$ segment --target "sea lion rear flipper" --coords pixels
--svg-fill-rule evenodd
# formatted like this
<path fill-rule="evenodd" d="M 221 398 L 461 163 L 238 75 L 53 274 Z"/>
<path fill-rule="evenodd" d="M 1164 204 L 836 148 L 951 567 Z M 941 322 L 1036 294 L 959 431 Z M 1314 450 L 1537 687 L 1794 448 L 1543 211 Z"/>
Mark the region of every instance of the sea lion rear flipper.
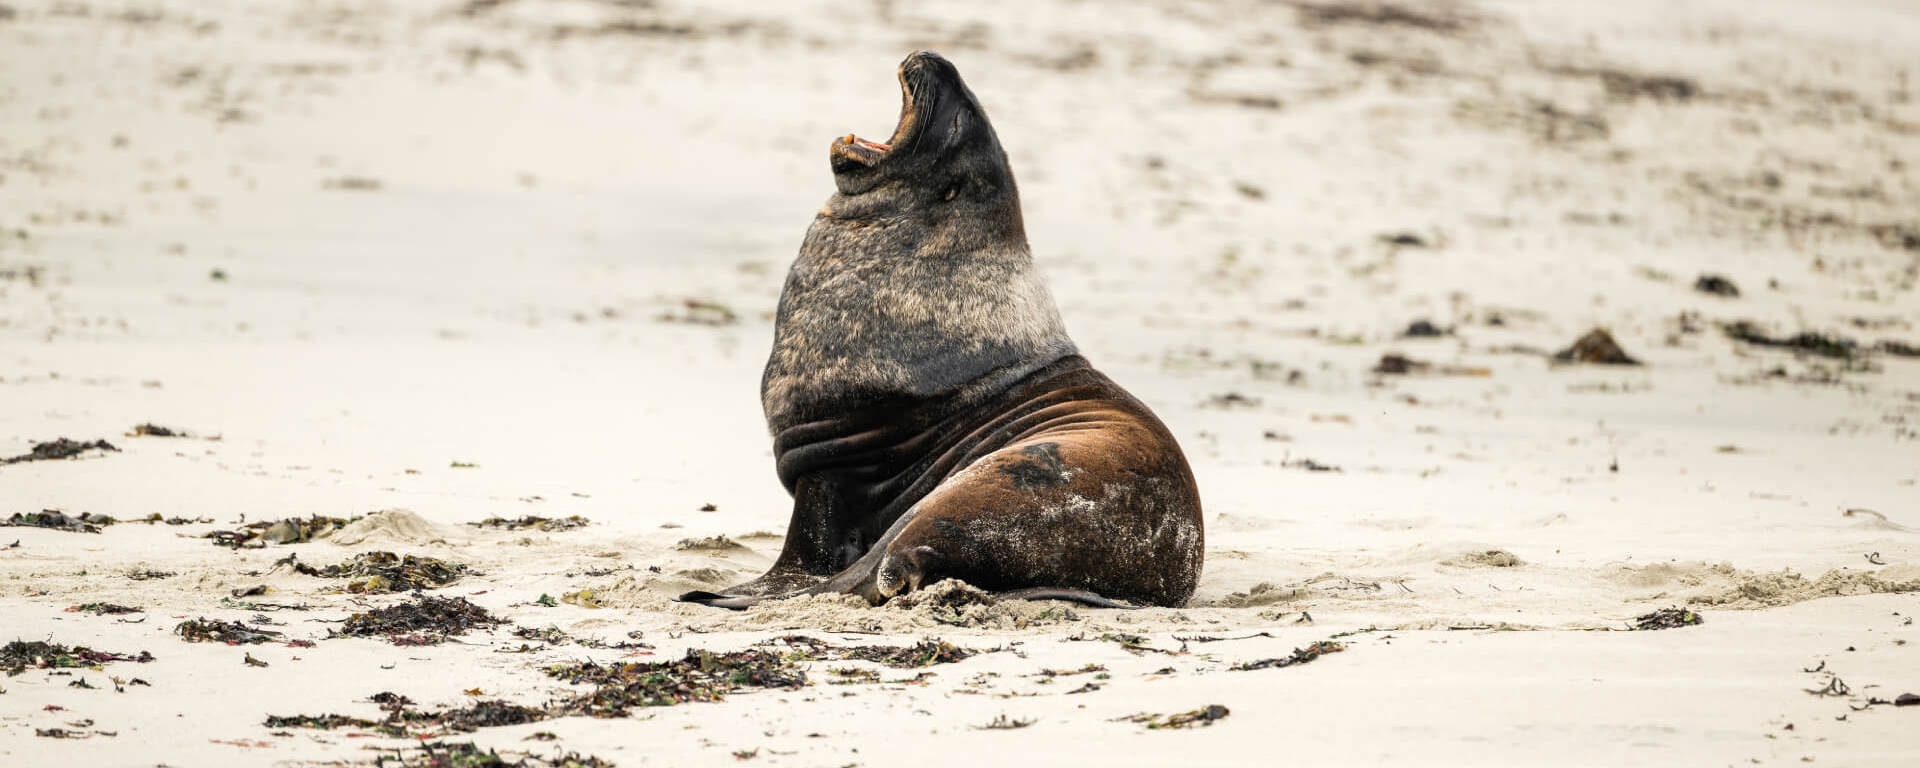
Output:
<path fill-rule="evenodd" d="M 994 597 L 1003 600 L 1060 600 L 1080 603 L 1092 607 L 1128 610 L 1137 609 L 1141 606 L 1116 601 L 1087 590 L 1049 587 L 1036 587 L 994 593 Z"/>
<path fill-rule="evenodd" d="M 730 595 L 698 590 L 694 590 L 682 594 L 674 599 L 678 602 L 693 603 L 735 610 L 743 610 L 765 599 L 757 596 L 750 596 Z"/>

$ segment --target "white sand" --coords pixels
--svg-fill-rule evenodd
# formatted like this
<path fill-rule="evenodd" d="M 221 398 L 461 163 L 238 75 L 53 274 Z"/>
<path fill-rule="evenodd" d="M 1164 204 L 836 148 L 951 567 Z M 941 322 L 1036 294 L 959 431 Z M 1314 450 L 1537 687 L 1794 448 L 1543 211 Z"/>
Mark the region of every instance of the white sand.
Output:
<path fill-rule="evenodd" d="M 0 456 L 58 437 L 111 440 L 122 452 L 0 467 L 0 517 L 35 510 L 213 518 L 211 525 L 114 525 L 98 535 L 0 528 L 0 640 L 41 639 L 159 657 L 80 673 L 94 691 L 36 669 L 0 682 L 0 762 L 9 765 L 293 765 L 372 760 L 385 739 L 263 727 L 266 714 L 379 714 L 367 695 L 398 690 L 429 708 L 461 704 L 466 689 L 533 705 L 569 690 L 538 672 L 544 663 L 622 654 L 567 646 L 522 656 L 504 630 L 429 649 L 323 636 L 364 599 L 271 565 L 290 552 L 317 566 L 375 549 L 453 558 L 484 572 L 448 588 L 520 624 L 615 640 L 639 630 L 663 660 L 695 647 L 729 652 L 795 629 L 860 644 L 944 640 L 1003 651 L 936 668 L 929 684 L 828 686 L 823 662 L 808 687 L 649 710 L 644 721 L 568 718 L 459 736 L 500 748 L 586 752 L 626 766 L 758 763 L 783 765 L 1276 764 L 1915 765 L 1920 708 L 1861 707 L 1920 687 L 1920 360 L 1876 354 L 1855 365 L 1727 340 L 1714 324 L 1743 318 L 1780 337 L 1805 330 L 1920 345 L 1919 11 L 1901 2 L 1481 3 L 1453 31 L 1333 19 L 1269 3 L 989 3 L 937 12 L 895 3 L 739 5 L 510 1 L 461 15 L 458 3 L 5 2 L 0 11 Z M 985 627 L 944 627 L 920 612 L 816 600 L 733 614 L 668 603 L 672 593 L 752 577 L 778 552 L 786 514 L 755 393 L 782 273 L 811 214 L 831 189 L 823 151 L 834 135 L 885 136 L 898 107 L 892 65 L 916 46 L 942 50 L 962 68 L 1013 156 L 1034 251 L 1087 356 L 1158 410 L 1192 457 L 1208 513 L 1208 570 L 1189 609 L 1126 612 L 1005 605 Z M 170 633 L 184 617 L 248 618 L 219 599 L 256 583 L 320 610 L 270 614 L 315 647 L 189 645 Z M 338 541 L 228 551 L 195 536 L 239 521 L 391 511 Z M 1515 346 L 1554 351 L 1601 325 L 1647 367 L 1553 366 Z M 559 533 L 479 532 L 463 522 L 523 514 L 589 516 L 591 527 Z M 1206 729 L 1154 732 L 1113 717 L 1213 705 L 1232 715 Z M 1367 627 L 1312 665 L 1244 672 L 1227 668 Z M 1706 624 L 1667 632 L 1597 632 L 1672 604 L 1702 611 Z M 1136 657 L 1097 636 L 1138 632 L 1168 651 L 1189 635 L 1264 636 Z M 1080 696 L 1023 674 L 1106 664 L 1106 687 Z M 728 326 L 673 322 L 690 298 L 721 302 L 738 315 Z M 1453 370 L 1409 377 L 1368 373 L 1390 351 Z M 63 610 L 100 599 L 146 607 L 140 624 Z M 34 734 L 84 720 L 115 735 L 63 741 Z M 607 607 L 527 605 L 588 587 Z M 1703 272 L 1733 279 L 1739 299 L 1693 291 Z M 121 436 L 146 421 L 189 430 L 191 439 Z M 1441 339 L 1395 338 L 1421 317 L 1457 332 Z M 680 550 L 675 542 L 719 533 L 745 549 Z M 999 715 L 1036 721 L 1021 730 L 974 730 Z M 1852 694 L 1813 696 L 1833 672 Z M 114 693 L 108 675 L 151 682 Z"/>

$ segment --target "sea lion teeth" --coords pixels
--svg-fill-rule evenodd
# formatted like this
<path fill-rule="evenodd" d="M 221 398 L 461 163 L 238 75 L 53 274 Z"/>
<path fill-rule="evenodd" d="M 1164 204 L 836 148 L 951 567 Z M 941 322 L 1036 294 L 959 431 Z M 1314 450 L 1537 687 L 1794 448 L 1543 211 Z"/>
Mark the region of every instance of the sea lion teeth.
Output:
<path fill-rule="evenodd" d="M 1203 565 L 1204 537 L 1198 488 L 1177 441 L 1150 409 L 1081 358 L 1036 270 L 1022 225 L 1017 185 L 987 116 L 948 60 L 920 51 L 899 66 L 906 104 L 889 145 L 849 135 L 835 144 L 831 166 L 837 191 L 816 215 L 783 286 L 761 392 L 780 479 L 795 499 L 783 549 L 767 574 L 719 593 L 688 593 L 680 599 L 734 609 L 792 594 L 849 593 L 877 603 L 950 577 L 1017 598 L 1077 600 L 1090 605 L 1121 607 L 1109 597 L 1162 606 L 1181 606 L 1193 593 Z M 876 154 L 908 141 L 898 162 L 879 162 Z M 920 121 L 914 96 L 941 111 Z"/>

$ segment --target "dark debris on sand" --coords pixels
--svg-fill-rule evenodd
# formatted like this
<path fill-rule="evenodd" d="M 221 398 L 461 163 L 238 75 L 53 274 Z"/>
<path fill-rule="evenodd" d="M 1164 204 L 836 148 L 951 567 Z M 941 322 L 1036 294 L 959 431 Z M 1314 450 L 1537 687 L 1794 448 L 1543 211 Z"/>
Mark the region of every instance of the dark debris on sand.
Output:
<path fill-rule="evenodd" d="M 1360 25 L 1391 27 L 1402 27 L 1438 33 L 1456 33 L 1466 29 L 1468 19 L 1455 15 L 1442 15 L 1436 10 L 1424 10 L 1417 7 L 1370 0 L 1348 0 L 1343 2 L 1293 2 L 1298 18 L 1305 26 Z"/>
<path fill-rule="evenodd" d="M 1627 354 L 1605 329 L 1594 329 L 1574 342 L 1571 346 L 1555 354 L 1552 359 L 1561 362 L 1637 366 L 1642 364 Z"/>
<path fill-rule="evenodd" d="M 509 751 L 505 754 L 492 749 L 483 749 L 472 743 L 427 742 L 402 750 L 383 752 L 374 760 L 373 768 L 613 768 L 614 763 L 594 756 L 568 752 L 547 756 Z"/>
<path fill-rule="evenodd" d="M 1028 727 L 1036 723 L 1037 719 L 1020 719 L 1010 718 L 1003 713 L 987 723 L 976 726 L 970 726 L 975 730 L 1014 730 Z"/>
<path fill-rule="evenodd" d="M 195 524 L 206 524 L 214 522 L 212 518 L 202 518 L 164 517 L 158 513 L 153 513 L 146 517 L 117 521 L 125 523 L 142 523 L 150 525 L 161 524 L 172 526 L 177 526 Z"/>
<path fill-rule="evenodd" d="M 116 520 L 109 516 L 86 513 L 71 515 L 58 510 L 45 509 L 37 513 L 15 513 L 0 523 L 0 527 L 33 527 L 64 531 L 99 534 L 102 527 L 114 524 Z"/>
<path fill-rule="evenodd" d="M 346 620 L 337 635 L 354 637 L 386 637 L 396 644 L 437 644 L 452 636 L 462 635 L 471 630 L 489 628 L 506 622 L 462 597 L 421 596 L 413 601 L 354 614 Z"/>
<path fill-rule="evenodd" d="M 136 425 L 126 435 L 131 436 L 158 437 L 169 438 L 182 438 L 190 436 L 184 430 L 174 429 L 149 422 Z"/>
<path fill-rule="evenodd" d="M 1169 650 L 1150 646 L 1149 639 L 1144 636 L 1126 633 L 1111 632 L 1092 637 L 1076 635 L 1065 638 L 1070 641 L 1114 642 L 1120 649 L 1136 656 L 1152 653 L 1166 655 L 1185 655 L 1187 651 L 1184 645 L 1179 650 Z"/>
<path fill-rule="evenodd" d="M 515 626 L 511 633 L 515 637 L 522 639 L 543 642 L 551 646 L 570 644 L 591 648 L 603 648 L 627 650 L 640 650 L 653 649 L 654 645 L 638 640 L 643 635 L 638 631 L 628 633 L 628 640 L 611 643 L 595 638 L 583 638 L 574 636 L 554 626 L 539 628 L 524 626 Z M 524 651 L 516 650 L 511 652 L 531 652 L 532 648 L 523 644 Z"/>
<path fill-rule="evenodd" d="M 365 729 L 393 737 L 428 738 L 486 727 L 522 724 L 569 716 L 619 718 L 643 708 L 722 700 L 729 694 L 752 689 L 798 690 L 809 683 L 801 662 L 823 660 L 866 660 L 898 668 L 914 668 L 961 660 L 977 652 L 933 640 L 906 647 L 884 646 L 842 647 L 804 636 L 787 636 L 746 650 L 721 653 L 692 648 L 678 660 L 651 662 L 573 662 L 548 666 L 544 671 L 550 677 L 575 685 L 592 686 L 591 692 L 558 697 L 537 708 L 495 699 L 448 710 L 419 710 L 409 698 L 386 691 L 371 697 L 388 714 L 379 720 L 337 714 L 271 716 L 264 722 L 269 728 Z M 397 630 L 391 623 L 369 631 L 370 635 L 415 630 L 411 625 Z"/>
<path fill-rule="evenodd" d="M 626 716 L 634 708 L 672 705 L 689 702 L 722 700 L 726 695 L 743 689 L 764 688 L 794 690 L 806 685 L 806 673 L 796 665 L 795 660 L 772 651 L 754 649 L 720 654 L 692 648 L 680 660 L 636 663 L 618 662 L 606 665 L 586 662 L 549 666 L 547 675 L 574 684 L 594 684 L 595 691 L 560 703 L 555 707 L 563 713 L 605 718 Z"/>
<path fill-rule="evenodd" d="M 238 622 L 200 618 L 195 618 L 183 622 L 176 626 L 174 632 L 188 642 L 218 642 L 230 645 L 258 644 L 279 641 L 284 637 L 283 633 L 251 626 Z"/>
<path fill-rule="evenodd" d="M 1209 705 L 1195 710 L 1167 715 L 1144 713 L 1118 718 L 1124 721 L 1145 724 L 1148 729 L 1179 729 L 1196 726 L 1207 727 L 1229 715 L 1230 711 L 1226 707 L 1219 705 Z"/>
<path fill-rule="evenodd" d="M 1704 620 L 1699 613 L 1682 608 L 1670 607 L 1637 617 L 1633 621 L 1632 630 L 1663 630 L 1703 624 Z"/>
<path fill-rule="evenodd" d="M 540 721 L 566 713 L 547 708 L 529 707 L 502 700 L 485 700 L 459 707 L 439 710 L 414 709 L 412 699 L 383 691 L 372 698 L 388 714 L 379 720 L 336 714 L 279 716 L 270 714 L 263 723 L 268 728 L 301 728 L 317 730 L 352 729 L 368 730 L 393 738 L 432 738 L 457 733 L 471 733 L 481 728 L 518 725 Z"/>
<path fill-rule="evenodd" d="M 288 518 L 277 521 L 261 521 L 247 524 L 235 529 L 210 531 L 202 536 L 213 541 L 217 545 L 232 548 L 265 548 L 269 543 L 280 544 L 307 542 L 338 530 L 361 518 L 342 518 L 315 514 L 305 518 Z"/>
<path fill-rule="evenodd" d="M 1382 375 L 1404 375 L 1424 371 L 1430 368 L 1431 364 L 1425 361 L 1417 360 L 1398 353 L 1385 353 L 1370 372 Z"/>
<path fill-rule="evenodd" d="M 1409 324 L 1407 328 L 1402 332 L 1401 336 L 1411 338 L 1426 338 L 1443 336 L 1452 334 L 1452 327 L 1442 328 L 1426 319 L 1419 319 Z"/>
<path fill-rule="evenodd" d="M 1738 298 L 1741 294 L 1736 285 L 1729 279 L 1721 275 L 1703 274 L 1698 277 L 1694 285 L 1695 290 L 1701 292 L 1729 298 Z"/>
<path fill-rule="evenodd" d="M 722 551 L 740 549 L 745 549 L 745 547 L 722 533 L 711 537 L 682 539 L 672 547 L 677 551 Z"/>
<path fill-rule="evenodd" d="M 88 442 L 75 441 L 62 437 L 54 440 L 34 444 L 28 453 L 0 459 L 0 464 L 10 464 L 34 461 L 59 460 L 72 458 L 90 450 L 99 450 L 105 452 L 119 452 L 118 448 L 103 440 Z"/>
<path fill-rule="evenodd" d="M 360 554 L 347 561 L 323 567 L 317 567 L 298 562 L 296 555 L 290 555 L 275 564 L 291 566 L 298 573 L 315 577 L 355 579 L 346 586 L 346 591 L 357 594 L 405 592 L 446 587 L 456 582 L 470 572 L 467 566 L 430 557 L 412 555 L 400 556 L 392 552 L 377 551 Z"/>
<path fill-rule="evenodd" d="M 538 530 L 548 532 L 558 532 L 583 527 L 589 524 L 589 519 L 579 515 L 574 515 L 563 518 L 551 518 L 532 515 L 515 518 L 490 517 L 467 525 L 482 528 L 493 528 L 507 530 Z"/>
<path fill-rule="evenodd" d="M 153 661 L 154 657 L 148 652 L 142 651 L 135 655 L 93 650 L 85 646 L 67 646 L 51 642 L 15 640 L 0 647 L 0 668 L 10 676 L 16 676 L 29 669 L 72 668 L 95 668 L 110 662 L 129 661 L 144 663 Z"/>
<path fill-rule="evenodd" d="M 944 641 L 934 640 L 922 641 L 911 646 L 862 646 L 840 647 L 815 638 L 799 635 L 787 635 L 770 640 L 762 645 L 784 644 L 793 649 L 787 653 L 787 659 L 799 661 L 850 660 L 867 661 L 898 669 L 913 669 L 939 664 L 958 662 L 976 655 L 981 651 L 955 646 Z"/>
<path fill-rule="evenodd" d="M 1791 336 L 1773 337 L 1761 331 L 1755 323 L 1740 320 L 1720 325 L 1723 333 L 1732 339 L 1754 345 L 1788 349 L 1823 357 L 1850 360 L 1860 352 L 1859 344 L 1853 339 L 1832 335 L 1804 331 Z"/>
<path fill-rule="evenodd" d="M 64 610 L 68 612 L 78 612 L 96 615 L 119 615 L 144 612 L 144 608 L 117 604 L 109 602 L 91 602 L 71 606 Z"/>
<path fill-rule="evenodd" d="M 1334 641 L 1326 640 L 1312 643 L 1306 647 L 1295 649 L 1290 656 L 1273 658 L 1236 664 L 1229 668 L 1235 671 L 1247 671 L 1274 668 L 1282 668 L 1311 662 L 1326 654 L 1344 651 L 1346 646 Z"/>
<path fill-rule="evenodd" d="M 636 709 L 701 701 L 717 701 L 734 692 L 751 688 L 798 689 L 806 684 L 806 674 L 792 661 L 765 649 L 718 653 L 695 649 L 679 660 L 660 662 L 617 662 L 604 665 L 590 661 L 555 665 L 545 669 L 548 676 L 574 684 L 594 686 L 592 692 L 555 699 L 538 708 L 496 700 L 445 710 L 421 710 L 409 698 L 391 693 L 376 694 L 373 699 L 388 714 L 382 721 L 335 714 L 318 715 L 270 716 L 265 723 L 270 728 L 294 727 L 316 729 L 355 728 L 371 730 L 392 737 L 428 738 L 453 733 L 471 732 L 479 728 L 523 724 L 561 717 L 582 715 L 599 718 L 625 717 Z"/>

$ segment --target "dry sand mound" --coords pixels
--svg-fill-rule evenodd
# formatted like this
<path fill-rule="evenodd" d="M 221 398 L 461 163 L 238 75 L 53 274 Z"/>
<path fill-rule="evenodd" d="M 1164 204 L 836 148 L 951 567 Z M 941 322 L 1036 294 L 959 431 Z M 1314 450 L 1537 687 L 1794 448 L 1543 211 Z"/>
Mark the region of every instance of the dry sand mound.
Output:
<path fill-rule="evenodd" d="M 1789 569 L 1762 573 L 1737 568 L 1729 563 L 1667 563 L 1635 568 L 1621 568 L 1613 576 L 1614 580 L 1633 588 L 1681 587 L 1676 592 L 1690 603 L 1733 609 L 1752 609 L 1783 606 L 1823 597 L 1920 592 L 1920 566 L 1905 564 L 1888 566 L 1873 572 L 1844 568 L 1833 569 L 1812 580 Z M 1652 597 L 1667 597 L 1670 593 L 1663 590 Z"/>
<path fill-rule="evenodd" d="M 430 522 L 411 510 L 396 508 L 374 512 L 340 529 L 329 537 L 330 542 L 343 546 L 350 546 L 373 542 L 386 542 L 408 544 L 451 544 L 468 542 L 471 538 L 452 528 Z"/>
<path fill-rule="evenodd" d="M 1787 605 L 1821 597 L 1920 592 L 1920 566 L 1897 565 L 1871 572 L 1844 568 L 1831 570 L 1812 581 L 1792 571 L 1758 574 L 1748 571 L 1722 571 L 1728 583 L 1689 597 L 1690 603 L 1728 608 L 1752 609 Z"/>

